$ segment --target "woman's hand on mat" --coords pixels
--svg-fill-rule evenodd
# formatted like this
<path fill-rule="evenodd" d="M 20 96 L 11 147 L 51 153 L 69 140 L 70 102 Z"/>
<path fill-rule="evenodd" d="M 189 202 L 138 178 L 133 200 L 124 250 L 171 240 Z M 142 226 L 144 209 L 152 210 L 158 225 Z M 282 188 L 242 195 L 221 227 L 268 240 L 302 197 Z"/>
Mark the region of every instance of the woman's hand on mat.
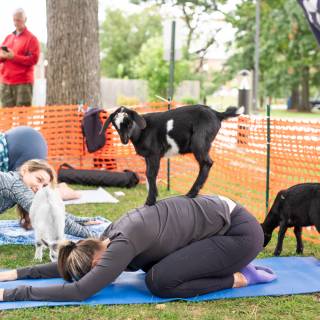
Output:
<path fill-rule="evenodd" d="M 0 287 L 0 301 L 3 301 L 4 296 L 3 298 L 4 294 L 4 289 L 1 289 Z"/>
<path fill-rule="evenodd" d="M 17 270 L 8 270 L 10 271 L 6 271 L 0 272 L 0 281 L 9 281 L 16 280 L 17 278 Z"/>
<path fill-rule="evenodd" d="M 98 225 L 103 223 L 103 221 L 99 220 L 90 220 L 85 222 L 84 221 L 84 225 Z"/>

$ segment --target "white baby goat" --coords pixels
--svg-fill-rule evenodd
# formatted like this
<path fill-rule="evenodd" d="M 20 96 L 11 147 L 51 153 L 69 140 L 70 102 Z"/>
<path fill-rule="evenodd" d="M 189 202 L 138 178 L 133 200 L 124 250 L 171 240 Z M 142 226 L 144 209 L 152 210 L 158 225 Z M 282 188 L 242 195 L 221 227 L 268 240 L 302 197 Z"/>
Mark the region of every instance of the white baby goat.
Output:
<path fill-rule="evenodd" d="M 36 247 L 34 260 L 35 259 L 42 261 L 43 251 L 43 247 L 48 247 L 50 251 L 50 257 L 51 261 L 56 261 L 58 256 L 57 247 L 57 241 L 64 239 L 65 217 L 65 206 L 57 189 L 47 186 L 38 191 L 35 195 L 30 210 L 30 218 L 32 226 L 34 230 L 35 240 L 35 247 Z"/>

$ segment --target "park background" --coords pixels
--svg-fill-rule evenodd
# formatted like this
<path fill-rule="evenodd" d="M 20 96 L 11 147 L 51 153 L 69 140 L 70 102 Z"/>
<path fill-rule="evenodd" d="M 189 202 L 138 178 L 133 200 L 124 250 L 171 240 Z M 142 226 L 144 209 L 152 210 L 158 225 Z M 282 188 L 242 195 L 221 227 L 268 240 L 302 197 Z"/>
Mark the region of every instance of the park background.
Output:
<path fill-rule="evenodd" d="M 243 83 L 240 71 L 247 70 L 249 75 L 246 80 L 249 91 L 249 115 L 225 123 L 212 149 L 215 164 L 205 190 L 234 196 L 250 207 L 261 221 L 265 214 L 265 193 L 267 154 L 267 129 L 266 106 L 271 104 L 271 201 L 278 190 L 298 182 L 319 181 L 319 115 L 312 112 L 313 101 L 318 98 L 319 79 L 318 46 L 301 8 L 296 1 L 143 1 L 49 0 L 15 1 L 1 1 L 1 41 L 13 28 L 11 12 L 18 7 L 25 7 L 28 16 L 27 27 L 41 40 L 42 54 L 36 73 L 34 107 L 8 110 L 1 109 L 2 129 L 7 129 L 9 117 L 17 125 L 26 122 L 49 134 L 49 153 L 53 162 L 57 164 L 64 158 L 79 165 L 81 158 L 88 167 L 97 162 L 110 163 L 111 157 L 117 165 L 111 169 L 121 170 L 133 166 L 141 175 L 143 181 L 143 163 L 134 153 L 132 146 L 122 147 L 112 128 L 109 132 L 114 144 L 94 155 L 84 151 L 80 128 L 81 113 L 78 106 L 112 108 L 120 104 L 133 107 L 142 113 L 154 110 L 152 102 L 168 97 L 170 63 L 166 57 L 170 49 L 170 26 L 173 19 L 177 22 L 177 55 L 174 78 L 174 100 L 186 104 L 204 102 L 220 110 L 230 105 L 237 105 L 239 89 Z M 0 317 L 9 319 L 22 318 L 87 319 L 89 312 L 92 319 L 108 318 L 119 319 L 302 319 L 318 319 L 319 296 L 314 294 L 276 298 L 268 297 L 192 304 L 186 303 L 171 303 L 164 306 L 133 306 L 49 308 L 1 312 Z M 142 204 L 146 196 L 145 185 L 140 185 L 135 189 L 125 191 L 126 195 L 118 205 L 69 206 L 68 210 L 78 215 L 101 215 L 113 220 L 125 212 Z M 166 162 L 162 165 L 160 197 L 184 193 L 194 179 L 195 168 L 191 158 L 177 157 L 172 162 L 173 185 L 170 191 L 166 190 Z M 8 268 L 32 264 L 33 248 L 24 246 L 5 246 L 0 255 L 2 268 Z M 318 236 L 314 230 L 306 230 L 307 237 L 314 240 L 305 243 L 305 255 L 319 256 Z M 288 236 L 285 243 L 283 255 L 295 255 L 295 240 Z M 256 40 L 256 14 L 257 4 L 260 10 L 259 44 Z M 259 257 L 271 256 L 275 245 L 275 238 Z M 259 77 L 258 88 L 254 86 L 255 70 Z M 16 218 L 12 210 L 2 218 Z M 256 52 L 259 48 L 259 69 L 256 68 Z M 111 193 L 119 189 L 107 188 Z M 56 150 L 57 141 L 62 147 Z M 76 149 L 79 154 L 71 153 Z"/>

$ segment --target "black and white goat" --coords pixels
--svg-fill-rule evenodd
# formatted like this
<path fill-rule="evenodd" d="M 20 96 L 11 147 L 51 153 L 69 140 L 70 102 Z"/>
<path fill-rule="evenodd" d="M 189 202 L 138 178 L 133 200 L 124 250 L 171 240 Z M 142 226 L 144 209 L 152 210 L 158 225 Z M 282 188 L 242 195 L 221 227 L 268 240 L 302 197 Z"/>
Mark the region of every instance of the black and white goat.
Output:
<path fill-rule="evenodd" d="M 277 256 L 281 254 L 284 237 L 288 228 L 293 227 L 297 242 L 296 251 L 299 255 L 303 253 L 303 245 L 301 236 L 302 232 L 302 227 L 314 225 L 319 233 L 320 231 L 320 183 L 304 183 L 295 185 L 287 189 L 279 191 L 269 212 L 264 221 L 261 225 L 264 232 L 264 247 L 268 244 L 272 237 L 272 233 L 276 227 L 280 226 L 278 237 L 278 241 L 274 253 Z"/>
<path fill-rule="evenodd" d="M 35 195 L 29 213 L 32 226 L 34 230 L 35 242 L 35 259 L 42 261 L 43 252 L 43 248 L 48 247 L 50 251 L 50 257 L 51 261 L 56 261 L 58 254 L 58 242 L 64 239 L 65 217 L 65 206 L 57 189 L 55 189 L 50 186 L 47 186 L 37 191 Z"/>
<path fill-rule="evenodd" d="M 105 132 L 110 123 L 115 127 L 123 144 L 127 144 L 130 140 L 133 144 L 138 155 L 143 156 L 146 162 L 146 176 L 149 187 L 146 205 L 152 205 L 156 202 L 157 192 L 156 179 L 162 157 L 169 157 L 178 154 L 182 154 L 193 153 L 199 164 L 199 173 L 197 178 L 187 195 L 189 197 L 195 197 L 204 184 L 207 178 L 213 162 L 209 155 L 211 144 L 218 132 L 221 126 L 221 121 L 230 117 L 235 117 L 243 113 L 243 108 L 230 107 L 224 112 L 218 112 L 207 106 L 201 105 L 195 105 L 191 106 L 186 106 L 163 112 L 151 113 L 140 115 L 136 112 L 125 107 L 121 107 L 111 114 L 104 124 L 101 134 L 105 134 Z"/>

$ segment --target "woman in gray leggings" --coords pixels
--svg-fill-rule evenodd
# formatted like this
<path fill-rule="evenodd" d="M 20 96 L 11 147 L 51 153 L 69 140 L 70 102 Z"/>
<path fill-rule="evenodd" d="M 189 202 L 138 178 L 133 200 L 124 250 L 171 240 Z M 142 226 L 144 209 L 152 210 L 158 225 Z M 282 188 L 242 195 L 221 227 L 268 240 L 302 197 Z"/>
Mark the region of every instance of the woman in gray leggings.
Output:
<path fill-rule="evenodd" d="M 0 281 L 28 278 L 51 278 L 60 276 L 71 283 L 60 285 L 42 287 L 22 286 L 12 289 L 0 290 L 0 298 L 5 301 L 24 300 L 77 301 L 88 298 L 115 280 L 124 270 L 131 271 L 141 269 L 146 272 L 146 285 L 153 294 L 162 297 L 190 297 L 232 287 L 236 288 L 257 283 L 273 281 L 276 277 L 270 269 L 263 267 L 255 267 L 250 263 L 263 248 L 263 232 L 258 222 L 244 207 L 225 197 L 212 195 L 214 196 L 198 196 L 192 199 L 184 196 L 173 197 L 159 201 L 153 206 L 146 206 L 130 211 L 111 224 L 105 231 L 100 240 L 92 239 L 67 243 L 60 248 L 58 262 L 19 269 L 0 273 Z"/>

